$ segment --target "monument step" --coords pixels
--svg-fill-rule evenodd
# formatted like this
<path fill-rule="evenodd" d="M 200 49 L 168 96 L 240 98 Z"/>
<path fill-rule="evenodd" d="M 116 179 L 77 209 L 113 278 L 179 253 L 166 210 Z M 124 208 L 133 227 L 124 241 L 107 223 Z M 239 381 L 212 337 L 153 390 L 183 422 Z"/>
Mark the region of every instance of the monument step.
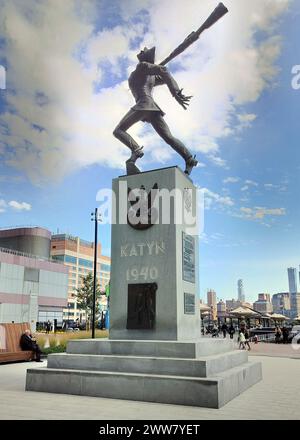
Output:
<path fill-rule="evenodd" d="M 219 354 L 229 352 L 234 350 L 234 345 L 232 340 L 228 339 L 221 339 L 202 338 L 192 341 L 179 341 L 125 340 L 93 339 L 75 340 L 69 341 L 67 345 L 67 353 L 74 354 L 87 354 L 110 355 L 128 355 L 139 356 L 162 357 L 180 358 L 191 359 L 197 359 L 201 357 Z"/>
<path fill-rule="evenodd" d="M 231 352 L 195 359 L 136 356 L 112 355 L 101 355 L 69 354 L 65 353 L 48 355 L 48 368 L 61 369 L 104 371 L 167 375 L 177 375 L 191 377 L 208 377 L 218 373 L 243 364 L 247 362 L 249 354 L 245 351 L 233 351 Z"/>
<path fill-rule="evenodd" d="M 240 366 L 236 367 L 210 378 L 198 378 L 181 376 L 129 373 L 99 371 L 68 370 L 47 368 L 27 369 L 26 386 L 27 391 L 49 392 L 54 393 L 79 395 L 108 398 L 161 403 L 195 406 L 215 408 L 219 408 L 260 380 L 262 376 L 260 362 L 248 362 Z"/>

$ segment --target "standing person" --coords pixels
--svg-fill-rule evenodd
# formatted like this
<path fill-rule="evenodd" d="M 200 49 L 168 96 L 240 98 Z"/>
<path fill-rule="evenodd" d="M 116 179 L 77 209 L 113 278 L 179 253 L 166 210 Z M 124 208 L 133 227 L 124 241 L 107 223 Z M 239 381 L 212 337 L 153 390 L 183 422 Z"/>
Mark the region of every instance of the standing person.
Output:
<path fill-rule="evenodd" d="M 33 351 L 35 354 L 35 358 L 36 362 L 43 362 L 40 358 L 42 353 L 39 346 L 36 341 L 31 334 L 30 330 L 26 329 L 20 340 L 20 345 L 23 351 Z"/>
<path fill-rule="evenodd" d="M 50 334 L 49 333 L 51 329 L 51 323 L 49 319 L 46 324 L 46 334 Z"/>
<path fill-rule="evenodd" d="M 288 342 L 289 331 L 288 328 L 284 326 L 282 329 L 283 343 L 285 344 L 289 343 Z"/>
<path fill-rule="evenodd" d="M 224 322 L 221 328 L 221 329 L 223 333 L 223 337 L 226 338 L 227 334 L 228 328 L 226 324 L 226 322 Z"/>
<path fill-rule="evenodd" d="M 281 335 L 282 337 L 282 332 L 279 326 L 276 326 L 275 333 L 275 343 L 278 344 L 280 343 Z"/>
<path fill-rule="evenodd" d="M 229 326 L 229 331 L 230 339 L 233 339 L 233 337 L 235 333 L 235 329 L 233 325 L 231 324 L 230 328 Z"/>
<path fill-rule="evenodd" d="M 216 324 L 214 324 L 212 331 L 212 337 L 219 337 L 219 330 Z"/>
<path fill-rule="evenodd" d="M 246 341 L 244 332 L 241 329 L 239 332 L 239 349 L 245 349 L 245 341 Z"/>
<path fill-rule="evenodd" d="M 248 329 L 246 327 L 245 331 L 244 336 L 245 334 L 245 347 L 247 346 L 249 351 L 251 350 L 250 343 L 250 333 Z"/>

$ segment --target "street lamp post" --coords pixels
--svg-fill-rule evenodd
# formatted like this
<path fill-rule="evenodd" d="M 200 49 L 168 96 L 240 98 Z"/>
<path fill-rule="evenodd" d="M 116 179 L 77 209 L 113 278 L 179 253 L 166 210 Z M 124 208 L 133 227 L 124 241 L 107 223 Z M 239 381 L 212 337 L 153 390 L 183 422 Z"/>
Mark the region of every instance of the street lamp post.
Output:
<path fill-rule="evenodd" d="M 94 269 L 93 290 L 93 294 L 92 315 L 92 338 L 95 338 L 95 327 L 96 305 L 96 299 L 97 277 L 97 253 L 98 231 L 98 221 L 102 221 L 99 215 L 98 214 L 98 208 L 95 208 L 95 212 L 91 214 L 92 218 L 91 220 L 95 222 L 95 229 L 94 250 Z"/>
<path fill-rule="evenodd" d="M 68 303 L 68 315 L 67 328 L 69 328 L 70 321 L 69 316 L 70 318 L 70 313 L 71 303 Z"/>

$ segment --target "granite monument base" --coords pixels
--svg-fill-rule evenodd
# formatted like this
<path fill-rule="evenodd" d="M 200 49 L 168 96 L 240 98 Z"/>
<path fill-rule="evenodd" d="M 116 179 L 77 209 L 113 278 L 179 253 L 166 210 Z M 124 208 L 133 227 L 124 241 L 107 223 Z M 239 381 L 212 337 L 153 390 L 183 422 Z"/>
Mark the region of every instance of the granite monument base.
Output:
<path fill-rule="evenodd" d="M 248 362 L 248 352 L 235 350 L 232 341 L 203 338 L 195 342 L 115 340 L 74 340 L 68 343 L 67 353 L 49 355 L 47 368 L 27 369 L 26 390 L 130 400 L 149 402 L 185 405 L 214 408 L 219 408 L 262 379 L 261 362 Z"/>

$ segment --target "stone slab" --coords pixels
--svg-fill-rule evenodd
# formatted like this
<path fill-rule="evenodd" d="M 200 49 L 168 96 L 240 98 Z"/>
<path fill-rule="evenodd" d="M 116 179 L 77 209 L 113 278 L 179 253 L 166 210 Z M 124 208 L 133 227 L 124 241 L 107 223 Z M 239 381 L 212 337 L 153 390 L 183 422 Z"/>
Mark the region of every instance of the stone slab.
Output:
<path fill-rule="evenodd" d="M 98 355 L 68 354 L 64 353 L 58 354 L 53 354 L 48 356 L 48 368 L 61 369 L 67 369 L 92 371 L 104 371 L 149 374 L 178 375 L 190 377 L 207 377 L 237 366 L 246 363 L 248 359 L 248 353 L 245 351 L 234 351 L 219 355 L 209 356 L 197 359 L 163 358 L 114 355 Z"/>
<path fill-rule="evenodd" d="M 196 341 L 183 342 L 179 341 L 150 341 L 128 340 L 89 339 L 79 340 L 72 340 L 67 343 L 67 353 L 74 354 L 118 355 L 141 356 L 163 357 L 182 358 L 187 358 L 196 359 L 200 357 L 220 354 L 234 350 L 234 344 L 232 340 L 228 339 L 218 339 L 202 338 Z"/>
<path fill-rule="evenodd" d="M 161 403 L 177 404 L 213 408 L 219 408 L 261 379 L 261 364 L 256 362 L 249 362 L 210 378 L 199 378 L 159 375 L 122 373 L 118 372 L 104 372 L 54 369 L 44 368 L 27 370 L 26 385 L 26 390 L 31 391 L 79 395 Z"/>

